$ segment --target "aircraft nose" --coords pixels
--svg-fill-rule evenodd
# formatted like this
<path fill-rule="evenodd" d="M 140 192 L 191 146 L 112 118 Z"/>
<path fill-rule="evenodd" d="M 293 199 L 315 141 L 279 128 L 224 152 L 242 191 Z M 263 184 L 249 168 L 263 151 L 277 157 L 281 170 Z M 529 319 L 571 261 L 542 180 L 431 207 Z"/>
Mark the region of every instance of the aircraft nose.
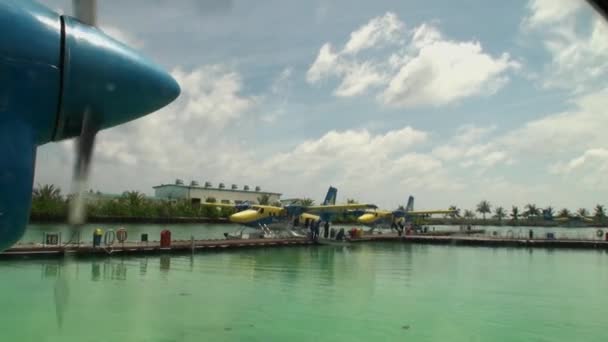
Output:
<path fill-rule="evenodd" d="M 109 128 L 138 118 L 162 108 L 178 97 L 180 93 L 180 87 L 174 78 L 162 68 L 125 45 L 108 36 L 97 28 L 83 24 L 71 17 L 64 17 L 65 25 L 65 42 L 64 46 L 62 103 L 59 116 L 56 140 L 74 136 L 80 134 L 83 112 L 89 112 L 99 129 Z"/>
<path fill-rule="evenodd" d="M 257 211 L 253 210 L 246 210 L 233 214 L 228 218 L 231 222 L 244 224 L 249 222 L 254 221 L 257 215 Z"/>
<path fill-rule="evenodd" d="M 366 224 L 371 223 L 375 220 L 375 215 L 371 214 L 367 213 L 369 214 L 364 214 L 358 217 L 357 221 L 360 223 Z"/>

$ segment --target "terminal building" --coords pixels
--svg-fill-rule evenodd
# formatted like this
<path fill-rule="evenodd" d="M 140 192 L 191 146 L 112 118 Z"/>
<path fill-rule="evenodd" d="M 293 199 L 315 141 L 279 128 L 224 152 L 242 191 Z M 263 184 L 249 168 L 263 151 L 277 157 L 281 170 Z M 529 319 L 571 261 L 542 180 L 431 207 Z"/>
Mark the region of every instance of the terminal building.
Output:
<path fill-rule="evenodd" d="M 172 200 L 185 199 L 189 200 L 193 204 L 198 204 L 202 202 L 207 202 L 212 198 L 218 203 L 229 203 L 238 204 L 244 202 L 259 203 L 260 198 L 267 196 L 270 204 L 280 201 L 281 193 L 262 191 L 260 187 L 256 186 L 252 189 L 246 184 L 240 189 L 235 183 L 228 187 L 223 183 L 219 183 L 215 188 L 210 182 L 206 182 L 201 187 L 198 182 L 192 181 L 189 185 L 185 185 L 182 180 L 177 179 L 174 184 L 163 184 L 153 187 L 156 199 Z"/>

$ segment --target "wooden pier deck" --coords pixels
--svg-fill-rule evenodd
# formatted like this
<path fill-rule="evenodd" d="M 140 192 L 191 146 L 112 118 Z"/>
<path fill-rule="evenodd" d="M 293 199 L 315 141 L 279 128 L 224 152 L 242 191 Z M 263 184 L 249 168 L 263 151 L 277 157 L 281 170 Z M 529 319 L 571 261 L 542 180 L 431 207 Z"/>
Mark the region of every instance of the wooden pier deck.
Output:
<path fill-rule="evenodd" d="M 63 256 L 67 254 L 75 256 L 102 255 L 152 254 L 165 253 L 180 253 L 197 251 L 230 249 L 278 247 L 295 246 L 301 246 L 314 244 L 309 240 L 302 238 L 289 238 L 287 239 L 257 239 L 235 240 L 197 240 L 173 241 L 169 247 L 161 247 L 160 242 L 156 241 L 145 243 L 115 243 L 110 246 L 104 246 L 94 247 L 90 244 L 53 246 L 33 245 L 18 245 L 0 253 L 0 258 L 21 257 L 42 257 Z"/>
<path fill-rule="evenodd" d="M 0 259 L 8 258 L 61 257 L 65 255 L 80 256 L 100 256 L 175 253 L 251 248 L 286 247 L 315 245 L 315 243 L 305 238 L 281 238 L 279 239 L 210 240 L 199 240 L 173 241 L 169 247 L 162 247 L 158 241 L 138 243 L 130 242 L 122 244 L 117 242 L 110 246 L 104 246 L 94 247 L 90 244 L 50 246 L 36 245 L 17 245 L 1 253 Z M 584 249 L 601 249 L 608 250 L 608 241 L 600 240 L 568 240 L 546 239 L 517 239 L 481 236 L 437 235 L 411 235 L 399 236 L 395 234 L 383 234 L 366 236 L 347 240 L 353 244 L 369 242 L 384 242 L 403 243 L 494 247 L 559 248 Z"/>
<path fill-rule="evenodd" d="M 412 235 L 398 236 L 395 234 L 365 236 L 358 239 L 349 240 L 354 243 L 377 241 L 400 241 L 406 243 L 452 245 L 480 246 L 495 247 L 503 246 L 510 247 L 532 247 L 549 248 L 602 249 L 608 249 L 608 241 L 602 240 L 547 239 L 524 239 L 506 238 L 483 236 L 433 235 Z"/>

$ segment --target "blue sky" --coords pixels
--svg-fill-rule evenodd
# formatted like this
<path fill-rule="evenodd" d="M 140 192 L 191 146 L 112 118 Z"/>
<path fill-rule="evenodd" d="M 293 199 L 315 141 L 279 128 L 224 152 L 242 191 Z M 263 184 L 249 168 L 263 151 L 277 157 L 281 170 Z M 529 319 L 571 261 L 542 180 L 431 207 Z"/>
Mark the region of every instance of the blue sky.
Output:
<path fill-rule="evenodd" d="M 404 203 L 408 193 L 416 196 L 418 209 L 456 205 L 469 209 L 482 198 L 503 206 L 527 204 L 579 207 L 603 203 L 608 181 L 603 176 L 608 168 L 608 139 L 604 137 L 608 116 L 602 109 L 606 105 L 608 66 L 608 27 L 582 0 L 462 1 L 457 6 L 451 1 L 183 1 L 100 1 L 99 23 L 108 34 L 138 48 L 172 72 L 184 91 L 176 103 L 150 116 L 100 134 L 91 186 L 109 193 L 133 188 L 150 194 L 154 185 L 179 179 L 256 185 L 291 196 L 320 198 L 329 184 L 339 187 L 339 200 L 351 197 L 390 208 Z M 36 183 L 55 183 L 69 190 L 73 149 L 69 142 L 39 148 Z M 69 1 L 43 1 L 52 8 L 69 13 Z"/>

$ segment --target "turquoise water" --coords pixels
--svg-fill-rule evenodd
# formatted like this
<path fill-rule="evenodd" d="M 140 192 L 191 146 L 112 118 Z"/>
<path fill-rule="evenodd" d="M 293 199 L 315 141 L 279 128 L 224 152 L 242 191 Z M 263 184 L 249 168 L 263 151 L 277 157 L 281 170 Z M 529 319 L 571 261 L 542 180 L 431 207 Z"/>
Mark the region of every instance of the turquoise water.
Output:
<path fill-rule="evenodd" d="M 350 247 L 304 247 L 198 253 L 194 255 L 110 258 L 69 260 L 64 266 L 57 260 L 0 260 L 0 330 L 3 341 L 330 341 L 606 341 L 605 319 L 608 315 L 608 254 L 600 251 L 492 248 L 481 248 L 377 243 Z M 63 322 L 59 328 L 58 313 Z"/>

